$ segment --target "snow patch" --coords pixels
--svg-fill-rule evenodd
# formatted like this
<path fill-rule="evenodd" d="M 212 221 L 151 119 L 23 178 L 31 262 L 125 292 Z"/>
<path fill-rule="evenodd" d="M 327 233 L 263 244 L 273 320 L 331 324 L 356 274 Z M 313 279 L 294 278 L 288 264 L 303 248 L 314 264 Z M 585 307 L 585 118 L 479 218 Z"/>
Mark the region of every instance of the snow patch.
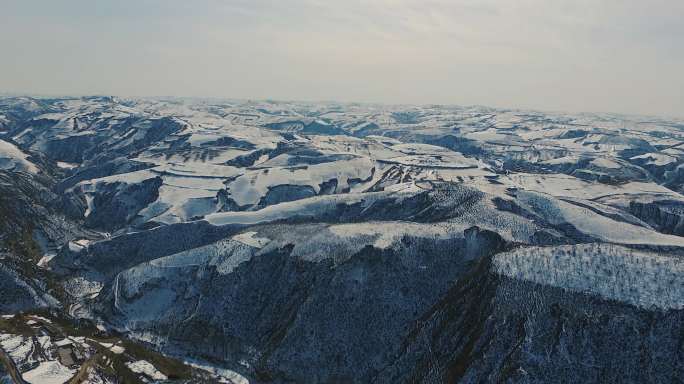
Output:
<path fill-rule="evenodd" d="M 42 362 L 34 369 L 23 373 L 22 376 L 24 380 L 31 384 L 63 384 L 73 377 L 77 370 L 63 366 L 59 361 L 45 361 L 47 362 Z"/>
<path fill-rule="evenodd" d="M 47 267 L 49 263 L 56 255 L 57 254 L 46 254 L 38 261 L 37 266 L 41 268 L 47 268 Z"/>
<path fill-rule="evenodd" d="M 239 234 L 233 237 L 233 240 L 243 243 L 243 244 L 251 246 L 255 248 L 261 248 L 268 243 L 271 239 L 265 238 L 256 237 L 257 232 L 252 231 Z"/>
<path fill-rule="evenodd" d="M 676 163 L 678 161 L 676 157 L 671 156 L 659 153 L 648 153 L 641 155 L 632 157 L 631 160 L 644 159 L 648 160 L 646 163 L 647 165 L 664 166 L 672 163 Z"/>
<path fill-rule="evenodd" d="M 31 318 L 41 321 L 48 324 L 52 324 L 52 321 L 44 317 L 36 315 L 31 315 Z"/>
<path fill-rule="evenodd" d="M 144 360 L 139 360 L 137 361 L 124 363 L 132 372 L 145 375 L 154 380 L 167 380 L 167 376 L 162 373 L 155 368 L 152 364 Z"/>
<path fill-rule="evenodd" d="M 611 169 L 618 169 L 622 167 L 620 164 L 615 161 L 605 158 L 596 158 L 589 163 L 597 167 Z"/>
<path fill-rule="evenodd" d="M 20 335 L 6 334 L 0 334 L 0 346 L 10 357 L 15 362 L 26 362 L 28 363 L 36 361 L 32 358 L 33 346 L 32 339 Z"/>
<path fill-rule="evenodd" d="M 56 163 L 59 168 L 66 169 L 73 169 L 78 167 L 80 165 L 76 163 L 70 163 L 61 161 L 57 161 L 57 163 Z"/>
<path fill-rule="evenodd" d="M 38 169 L 33 163 L 28 160 L 29 156 L 16 146 L 14 144 L 1 140 L 0 141 L 0 169 L 15 171 L 22 171 L 35 174 L 38 173 Z"/>
<path fill-rule="evenodd" d="M 206 371 L 217 377 L 220 383 L 229 384 L 249 384 L 249 380 L 243 376 L 231 370 L 216 367 L 194 360 L 187 360 L 183 362 L 192 367 Z"/>

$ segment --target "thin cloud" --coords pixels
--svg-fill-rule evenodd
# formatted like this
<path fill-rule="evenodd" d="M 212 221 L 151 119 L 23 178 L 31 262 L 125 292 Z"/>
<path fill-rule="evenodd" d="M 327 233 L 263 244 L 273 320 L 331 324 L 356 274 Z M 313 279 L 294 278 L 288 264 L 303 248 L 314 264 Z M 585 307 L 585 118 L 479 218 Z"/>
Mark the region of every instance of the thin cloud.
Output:
<path fill-rule="evenodd" d="M 124 0 L 115 2 L 76 0 L 57 2 L 8 0 L 0 17 L 0 38 L 6 59 L 0 62 L 0 82 L 7 91 L 43 93 L 109 93 L 125 95 L 173 95 L 389 102 L 410 103 L 481 104 L 498 106 L 581 111 L 606 111 L 684 115 L 684 78 L 680 73 L 684 63 L 684 3 L 677 0 L 636 1 L 632 0 L 304 0 L 198 0 Z"/>

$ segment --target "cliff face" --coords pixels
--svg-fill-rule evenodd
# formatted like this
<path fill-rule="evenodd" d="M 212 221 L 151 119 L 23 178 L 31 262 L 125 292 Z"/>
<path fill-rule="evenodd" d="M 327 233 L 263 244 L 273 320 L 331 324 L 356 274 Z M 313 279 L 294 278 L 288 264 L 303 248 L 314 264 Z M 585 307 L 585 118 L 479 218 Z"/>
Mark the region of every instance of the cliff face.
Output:
<path fill-rule="evenodd" d="M 643 202 L 637 201 L 630 202 L 629 211 L 635 216 L 648 223 L 661 232 L 680 236 L 684 236 L 684 205 L 679 201 L 664 201 Z"/>
<path fill-rule="evenodd" d="M 490 382 L 675 382 L 684 374 L 683 285 L 678 257 L 663 256 L 659 251 L 639 250 L 609 245 L 569 245 L 514 249 L 496 233 L 471 227 L 447 241 L 439 242 L 408 234 L 387 249 L 363 244 L 368 239 L 357 238 L 338 245 L 340 252 L 321 259 L 305 259 L 300 250 L 324 246 L 317 241 L 304 245 L 306 234 L 330 231 L 328 226 L 303 224 L 298 227 L 267 226 L 258 228 L 245 239 L 242 235 L 188 252 L 146 263 L 120 273 L 94 308 L 116 327 L 172 353 L 182 353 L 213 360 L 241 362 L 230 367 L 260 382 L 375 382 L 379 383 Z M 258 248 L 267 239 L 283 246 Z M 621 279 L 621 286 L 610 279 Z"/>
<path fill-rule="evenodd" d="M 84 233 L 75 222 L 70 221 L 61 213 L 59 197 L 50 190 L 54 181 L 51 177 L 23 172 L 19 173 L 0 170 L 0 293 L 0 313 L 11 313 L 38 308 L 58 306 L 58 302 L 49 291 L 56 286 L 51 274 L 36 266 L 45 255 L 55 255 L 59 246 L 69 239 Z"/>
<path fill-rule="evenodd" d="M 378 196 L 372 203 L 348 206 L 340 203 L 325 209 L 306 210 L 312 217 L 247 226 L 226 223 L 237 218 L 246 222 L 249 215 L 223 217 L 224 228 L 199 223 L 173 226 L 157 230 L 154 238 L 132 235 L 103 242 L 74 254 L 70 260 L 103 277 L 104 287 L 89 309 L 112 325 L 171 353 L 187 354 L 213 360 L 239 362 L 229 367 L 257 380 L 267 382 L 471 382 L 492 381 L 566 382 L 570 377 L 598 383 L 611 378 L 620 382 L 637 382 L 652 378 L 675 381 L 680 372 L 683 283 L 679 247 L 643 244 L 624 246 L 601 243 L 571 244 L 586 227 L 567 224 L 558 213 L 569 215 L 560 202 L 545 200 L 536 195 L 516 195 L 518 217 L 503 211 L 494 228 L 503 233 L 517 222 L 516 236 L 507 240 L 498 233 L 467 224 L 467 220 L 485 221 L 473 212 L 487 212 L 486 217 L 496 217 L 487 197 L 447 185 L 435 185 L 436 190 L 401 197 L 405 210 L 393 210 L 393 198 Z M 110 252 L 127 249 L 135 238 L 135 248 L 150 250 L 128 266 L 107 262 Z M 191 225 L 204 234 L 214 233 L 221 239 L 204 245 L 191 245 L 168 232 L 189 233 Z M 367 204 L 377 207 L 372 213 L 385 221 L 358 223 L 344 221 L 361 218 Z M 443 222 L 419 222 L 424 212 L 441 210 L 453 213 L 442 216 Z M 611 238 L 622 238 L 635 228 L 613 224 Z M 542 246 L 520 246 L 513 239 L 540 242 L 549 241 Z M 640 363 L 619 371 L 613 369 L 636 359 Z M 322 217 L 338 219 L 338 223 L 320 223 Z M 539 237 L 541 229 L 558 237 Z M 415 223 L 395 220 L 413 216 Z M 621 349 L 624 339 L 633 344 Z M 532 217 L 539 227 L 527 222 Z M 648 370 L 660 370 L 655 377 Z"/>
<path fill-rule="evenodd" d="M 554 383 L 577 382 L 678 382 L 684 374 L 684 335 L 682 331 L 684 316 L 682 309 L 646 309 L 557 287 L 523 281 L 494 273 L 490 260 L 484 259 L 466 278 L 451 288 L 448 294 L 419 319 L 404 341 L 399 357 L 378 375 L 376 382 L 461 382 L 465 383 L 488 382 Z"/>
<path fill-rule="evenodd" d="M 282 382 L 368 382 L 378 374 L 378 370 L 392 361 L 407 329 L 466 272 L 479 260 L 504 248 L 506 243 L 495 233 L 472 227 L 443 240 L 434 240 L 431 234 L 403 234 L 385 246 L 378 246 L 377 240 L 360 235 L 345 238 L 319 257 L 312 258 L 309 250 L 330 246 L 330 238 L 307 239 L 307 234 L 337 231 L 335 226 L 302 224 L 297 226 L 268 226 L 255 228 L 248 241 L 241 235 L 186 252 L 144 263 L 119 273 L 105 291 L 93 309 L 116 327 L 155 344 L 170 352 L 183 352 L 208 359 L 224 361 L 240 361 L 242 366 L 233 367 L 259 380 Z M 260 248 L 259 240 L 270 241 L 271 245 Z"/>

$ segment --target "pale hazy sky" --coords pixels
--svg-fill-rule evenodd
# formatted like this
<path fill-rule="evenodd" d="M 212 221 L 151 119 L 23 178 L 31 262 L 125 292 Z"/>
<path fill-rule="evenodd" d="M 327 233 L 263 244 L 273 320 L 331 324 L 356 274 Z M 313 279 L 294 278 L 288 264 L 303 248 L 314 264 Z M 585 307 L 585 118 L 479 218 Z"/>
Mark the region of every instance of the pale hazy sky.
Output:
<path fill-rule="evenodd" d="M 150 96 L 159 95 L 298 100 L 327 100 L 396 103 L 481 105 L 572 111 L 596 111 L 684 116 L 684 0 L 205 0 L 0 0 L 0 92 L 43 94 L 110 94 L 126 96 Z"/>

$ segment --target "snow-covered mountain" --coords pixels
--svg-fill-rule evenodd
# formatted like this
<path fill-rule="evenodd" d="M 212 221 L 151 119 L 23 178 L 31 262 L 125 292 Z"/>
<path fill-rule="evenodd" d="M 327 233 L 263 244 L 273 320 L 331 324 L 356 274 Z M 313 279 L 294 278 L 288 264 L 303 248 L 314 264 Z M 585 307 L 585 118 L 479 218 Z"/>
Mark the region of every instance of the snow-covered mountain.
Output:
<path fill-rule="evenodd" d="M 352 104 L 87 97 L 50 99 L 0 98 L 0 240 L 1 312 L 35 311 L 78 324 L 86 322 L 116 337 L 212 370 L 187 373 L 185 380 L 220 380 L 238 382 L 675 382 L 684 376 L 684 263 L 684 121 L 596 114 L 570 115 L 473 107 L 356 105 Z M 167 363 L 154 364 L 132 355 L 118 362 L 113 374 L 102 362 L 93 371 L 105 382 L 172 380 Z M 60 377 L 73 376 L 98 354 L 84 352 L 73 367 L 56 367 Z M 21 332 L 0 321 L 0 350 Z M 33 370 L 9 366 L 20 375 Z"/>

